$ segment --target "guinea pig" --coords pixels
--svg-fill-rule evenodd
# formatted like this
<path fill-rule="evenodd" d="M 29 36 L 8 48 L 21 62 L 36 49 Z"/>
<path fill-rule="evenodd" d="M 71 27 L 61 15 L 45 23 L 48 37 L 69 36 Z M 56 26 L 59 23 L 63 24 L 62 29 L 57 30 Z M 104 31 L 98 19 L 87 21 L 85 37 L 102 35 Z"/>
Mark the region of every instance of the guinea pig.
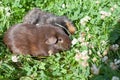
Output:
<path fill-rule="evenodd" d="M 9 28 L 5 34 L 3 40 L 4 42 L 11 51 L 15 54 L 28 54 L 35 57 L 38 56 L 48 56 L 52 54 L 66 50 L 69 50 L 71 45 L 71 41 L 68 35 L 60 28 L 50 24 L 42 25 L 39 26 L 39 27 L 32 24 L 20 23 L 21 24 L 17 24 Z"/>
<path fill-rule="evenodd" d="M 63 27 L 62 28 L 68 35 L 70 34 L 68 32 L 69 31 L 71 34 L 75 33 L 76 29 L 71 21 L 65 16 L 57 16 L 50 13 L 46 12 L 43 11 L 38 8 L 33 8 L 35 9 L 30 10 L 25 16 L 23 19 L 23 23 L 28 23 L 38 25 L 44 24 L 48 23 L 46 24 L 51 24 L 59 27 Z M 67 32 L 66 29 L 67 30 L 68 30 Z"/>

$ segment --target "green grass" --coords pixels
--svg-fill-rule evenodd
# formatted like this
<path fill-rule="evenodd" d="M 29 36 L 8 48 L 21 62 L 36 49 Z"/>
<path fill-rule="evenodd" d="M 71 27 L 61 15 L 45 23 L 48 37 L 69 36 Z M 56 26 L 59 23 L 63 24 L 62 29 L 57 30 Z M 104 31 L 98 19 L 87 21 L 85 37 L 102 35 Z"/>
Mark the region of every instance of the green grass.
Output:
<path fill-rule="evenodd" d="M 113 76 L 116 76 L 120 78 L 120 69 L 114 70 L 110 67 L 110 63 L 115 61 L 113 60 L 118 59 L 120 60 L 120 50 L 114 51 L 108 50 L 107 53 L 108 59 L 106 63 L 101 60 L 104 55 L 105 54 L 103 54 L 108 47 L 113 44 L 120 44 L 120 23 L 118 23 L 118 19 L 120 18 L 120 1 L 118 0 L 99 0 L 100 4 L 96 4 L 96 0 L 34 0 L 36 1 L 30 0 L 1 0 L 0 3 L 0 80 L 53 80 L 104 80 L 111 80 Z M 80 44 L 83 44 L 83 42 L 77 42 L 75 45 L 73 45 L 69 51 L 62 52 L 55 55 L 53 55 L 49 57 L 41 59 L 32 58 L 31 56 L 27 56 L 19 55 L 18 62 L 13 62 L 11 58 L 13 56 L 9 50 L 4 44 L 3 41 L 3 37 L 6 30 L 11 26 L 18 23 L 22 22 L 22 20 L 23 16 L 31 9 L 35 7 L 37 7 L 45 11 L 50 12 L 56 15 L 64 15 L 66 16 L 73 21 L 77 30 L 75 34 L 72 37 L 72 39 L 76 39 L 81 38 L 80 33 L 84 33 L 86 35 L 82 37 L 86 38 L 84 42 L 88 42 L 89 44 L 86 46 Z M 88 57 L 89 55 L 89 59 L 85 61 L 90 65 L 85 67 L 81 65 L 84 63 L 84 60 L 81 60 L 83 57 L 80 57 L 80 60 L 77 61 L 76 62 L 75 56 L 76 54 L 81 53 L 84 51 L 90 51 L 88 52 L 92 54 L 87 54 Z M 96 64 L 99 68 L 100 65 L 100 70 L 98 75 L 93 74 L 90 69 L 92 65 L 92 64 Z M 103 20 L 101 17 L 100 11 L 104 11 L 112 13 L 111 14 L 111 15 Z M 89 16 L 91 19 L 87 22 L 85 26 L 80 24 L 80 20 L 86 16 Z M 117 6 L 114 10 L 113 12 L 109 9 L 115 5 L 117 5 Z M 6 16 L 7 15 L 5 14 L 9 12 L 12 14 L 10 16 Z M 6 12 L 5 8 L 9 8 L 11 9 L 7 12 Z M 97 58 L 94 62 L 93 58 Z M 91 49 L 90 45 L 94 46 Z M 86 28 L 90 28 L 87 31 Z M 91 38 L 88 38 L 90 34 Z M 77 49 L 80 52 L 76 52 Z"/>

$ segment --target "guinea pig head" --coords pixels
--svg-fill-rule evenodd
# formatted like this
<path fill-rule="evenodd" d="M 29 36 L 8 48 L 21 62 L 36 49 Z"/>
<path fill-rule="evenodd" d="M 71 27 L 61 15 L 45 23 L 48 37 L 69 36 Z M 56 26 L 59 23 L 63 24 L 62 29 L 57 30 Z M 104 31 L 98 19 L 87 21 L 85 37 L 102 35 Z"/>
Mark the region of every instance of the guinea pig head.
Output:
<path fill-rule="evenodd" d="M 49 47 L 49 51 L 50 49 L 53 53 L 60 52 L 61 51 L 70 49 L 71 43 L 71 41 L 68 35 L 60 28 L 58 28 L 56 27 L 55 31 L 50 30 L 52 31 L 48 30 L 51 32 L 50 33 L 48 36 L 47 41 L 46 39 L 45 44 L 47 44 Z"/>

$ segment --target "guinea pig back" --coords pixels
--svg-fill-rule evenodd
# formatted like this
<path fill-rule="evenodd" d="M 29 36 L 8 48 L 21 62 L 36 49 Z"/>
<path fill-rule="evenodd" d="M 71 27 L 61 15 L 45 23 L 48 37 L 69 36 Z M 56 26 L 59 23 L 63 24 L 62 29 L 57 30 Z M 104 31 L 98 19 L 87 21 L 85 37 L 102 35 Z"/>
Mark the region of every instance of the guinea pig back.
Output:
<path fill-rule="evenodd" d="M 38 25 L 38 26 L 42 24 L 50 24 L 60 27 L 60 26 L 59 25 L 60 25 L 64 27 L 65 28 L 72 34 L 74 34 L 76 30 L 76 29 L 72 22 L 65 16 L 57 16 L 48 12 L 43 11 L 38 8 L 33 8 L 35 9 L 30 10 L 25 16 L 23 19 L 23 23 L 28 23 Z M 55 24 L 60 24 L 58 25 L 57 25 Z M 66 33 L 68 34 L 67 31 Z M 64 31 L 66 31 L 65 29 Z"/>
<path fill-rule="evenodd" d="M 39 27 L 32 24 L 18 24 L 16 25 L 15 25 L 11 27 L 8 30 L 5 34 L 4 37 L 4 42 L 11 51 L 15 54 L 29 54 L 33 56 L 49 56 L 50 54 L 54 54 L 58 52 L 70 49 L 71 43 L 71 41 L 67 34 L 65 34 L 65 33 L 61 28 L 57 27 L 54 26 L 49 24 L 43 25 L 42 25 Z"/>

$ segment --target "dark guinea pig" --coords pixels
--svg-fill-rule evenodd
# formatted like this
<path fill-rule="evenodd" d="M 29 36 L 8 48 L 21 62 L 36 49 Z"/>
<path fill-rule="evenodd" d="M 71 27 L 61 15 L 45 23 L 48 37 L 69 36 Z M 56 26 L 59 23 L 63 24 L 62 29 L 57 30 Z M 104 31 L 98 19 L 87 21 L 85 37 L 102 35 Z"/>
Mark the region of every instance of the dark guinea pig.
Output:
<path fill-rule="evenodd" d="M 33 8 L 35 9 L 30 10 L 25 16 L 23 19 L 23 23 L 28 23 L 38 25 L 44 24 L 48 23 L 46 24 L 51 24 L 59 27 L 63 27 L 63 29 L 69 36 L 69 33 L 64 29 L 66 29 L 72 34 L 74 34 L 76 30 L 76 29 L 72 23 L 67 17 L 63 16 L 57 16 L 50 13 L 46 12 L 43 11 L 38 8 Z"/>
<path fill-rule="evenodd" d="M 15 54 L 29 54 L 33 56 L 48 56 L 52 54 L 56 54 L 55 53 L 70 49 L 71 43 L 71 41 L 69 37 L 61 28 L 53 26 L 53 25 L 48 24 L 44 25 L 40 25 L 39 27 L 32 24 L 20 23 L 22 24 L 18 24 L 11 27 L 8 30 L 5 34 L 4 37 L 4 42 L 11 51 Z"/>

